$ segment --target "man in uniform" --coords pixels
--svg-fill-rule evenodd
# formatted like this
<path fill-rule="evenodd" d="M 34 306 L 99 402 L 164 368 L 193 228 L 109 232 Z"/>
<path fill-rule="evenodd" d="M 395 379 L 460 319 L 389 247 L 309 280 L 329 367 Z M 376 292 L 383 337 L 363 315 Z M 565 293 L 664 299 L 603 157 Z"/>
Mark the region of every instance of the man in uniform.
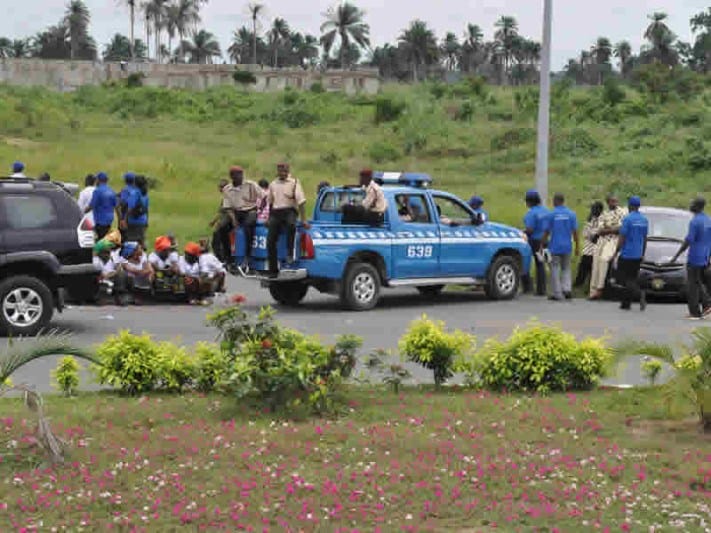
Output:
<path fill-rule="evenodd" d="M 290 175 L 288 163 L 280 163 L 277 167 L 278 177 L 270 184 L 268 194 L 268 202 L 270 206 L 270 214 L 268 222 L 268 231 L 267 244 L 269 277 L 277 277 L 279 271 L 277 248 L 279 236 L 283 231 L 287 231 L 287 262 L 290 263 L 294 261 L 297 214 L 301 218 L 304 228 L 309 229 L 309 225 L 306 218 L 305 205 L 306 200 L 301 184 Z"/>
<path fill-rule="evenodd" d="M 231 183 L 222 190 L 226 203 L 232 210 L 234 214 L 235 228 L 244 227 L 245 253 L 242 268 L 245 273 L 248 269 L 257 219 L 257 209 L 264 194 L 262 190 L 256 182 L 245 179 L 243 169 L 238 166 L 232 166 L 229 171 Z"/>
<path fill-rule="evenodd" d="M 545 263 L 540 253 L 543 247 L 543 238 L 545 231 L 545 224 L 549 211 L 542 205 L 542 201 L 539 193 L 533 189 L 526 192 L 525 199 L 526 205 L 528 209 L 523 221 L 529 245 L 532 251 L 535 262 L 536 272 L 536 294 L 539 296 L 545 296 L 546 290 L 546 278 Z M 531 278 L 530 273 L 526 272 L 523 277 L 524 292 L 531 293 L 533 284 Z"/>
<path fill-rule="evenodd" d="M 19 161 L 15 161 L 12 166 L 12 173 L 10 177 L 13 178 L 24 178 L 26 177 L 24 173 L 25 167 L 23 163 Z"/>
<path fill-rule="evenodd" d="M 631 196 L 628 201 L 629 214 L 623 220 L 619 232 L 616 254 L 619 254 L 617 271 L 622 279 L 624 287 L 622 295 L 620 309 L 630 311 L 632 299 L 639 295 L 640 303 L 640 308 L 643 312 L 646 307 L 646 295 L 644 290 L 640 288 L 639 279 L 640 266 L 646 250 L 649 222 L 639 211 L 641 200 L 638 196 Z"/>
<path fill-rule="evenodd" d="M 551 289 L 552 293 L 549 299 L 555 301 L 572 298 L 572 287 L 571 254 L 573 250 L 571 242 L 575 243 L 575 254 L 579 256 L 579 247 L 578 226 L 576 214 L 565 206 L 565 200 L 563 194 L 557 193 L 553 199 L 554 208 L 547 216 L 545 226 L 544 243 L 550 239 L 548 246 L 551 256 Z"/>
<path fill-rule="evenodd" d="M 469 205 L 477 216 L 476 224 L 478 225 L 483 224 L 488 221 L 488 213 L 483 208 L 484 202 L 483 198 L 477 195 L 473 195 L 470 199 L 468 203 Z"/>

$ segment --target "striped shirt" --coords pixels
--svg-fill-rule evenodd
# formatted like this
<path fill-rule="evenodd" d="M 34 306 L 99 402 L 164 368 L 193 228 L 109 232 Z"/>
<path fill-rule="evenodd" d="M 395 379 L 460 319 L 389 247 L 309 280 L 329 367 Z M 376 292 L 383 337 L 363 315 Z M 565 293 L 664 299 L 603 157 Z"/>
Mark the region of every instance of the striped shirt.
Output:
<path fill-rule="evenodd" d="M 583 256 L 594 256 L 596 249 L 596 243 L 592 241 L 596 234 L 599 223 L 599 217 L 595 217 L 587 222 L 584 227 L 583 232 L 584 241 L 583 248 Z"/>

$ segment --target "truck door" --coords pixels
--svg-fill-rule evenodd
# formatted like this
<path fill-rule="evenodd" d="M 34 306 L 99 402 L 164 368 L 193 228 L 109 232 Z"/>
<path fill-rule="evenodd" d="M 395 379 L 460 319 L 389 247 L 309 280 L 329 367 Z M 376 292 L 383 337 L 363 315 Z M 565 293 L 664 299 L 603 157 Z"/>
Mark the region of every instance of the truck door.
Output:
<path fill-rule="evenodd" d="M 393 221 L 393 238 L 394 278 L 401 279 L 432 277 L 437 276 L 439 271 L 440 241 L 440 234 L 438 225 L 433 216 L 432 208 L 425 194 L 419 193 L 395 195 L 395 199 L 398 209 L 398 221 Z"/>
<path fill-rule="evenodd" d="M 486 244 L 482 237 L 484 226 L 474 227 L 472 220 L 472 214 L 466 206 L 455 198 L 434 193 L 433 198 L 438 214 L 438 227 L 441 235 L 440 276 L 480 276 L 485 274 L 486 266 Z"/>

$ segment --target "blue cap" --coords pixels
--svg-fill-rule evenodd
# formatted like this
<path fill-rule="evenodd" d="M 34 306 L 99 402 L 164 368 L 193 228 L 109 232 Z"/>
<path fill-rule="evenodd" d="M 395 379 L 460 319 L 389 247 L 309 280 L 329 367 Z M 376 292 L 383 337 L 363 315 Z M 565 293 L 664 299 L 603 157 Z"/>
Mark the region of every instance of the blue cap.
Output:
<path fill-rule="evenodd" d="M 628 201 L 628 205 L 631 207 L 640 207 L 641 205 L 641 200 L 639 196 L 631 196 Z"/>
<path fill-rule="evenodd" d="M 18 173 L 23 171 L 25 169 L 25 165 L 21 162 L 16 160 L 13 164 L 12 168 L 14 173 Z"/>
<path fill-rule="evenodd" d="M 478 206 L 484 205 L 484 201 L 482 197 L 476 195 L 471 197 L 469 201 L 469 205 L 473 207 Z"/>
<path fill-rule="evenodd" d="M 96 177 L 97 181 L 102 182 L 107 182 L 108 180 L 108 176 L 105 172 L 101 171 L 96 174 Z"/>
<path fill-rule="evenodd" d="M 526 192 L 525 198 L 528 199 L 536 199 L 540 197 L 538 191 L 534 190 L 536 189 L 531 189 Z"/>
<path fill-rule="evenodd" d="M 126 242 L 123 246 L 120 253 L 121 257 L 127 259 L 135 252 L 138 247 L 138 242 Z"/>
<path fill-rule="evenodd" d="M 130 183 L 135 181 L 135 174 L 132 172 L 126 172 L 124 175 L 124 179 L 126 183 Z"/>

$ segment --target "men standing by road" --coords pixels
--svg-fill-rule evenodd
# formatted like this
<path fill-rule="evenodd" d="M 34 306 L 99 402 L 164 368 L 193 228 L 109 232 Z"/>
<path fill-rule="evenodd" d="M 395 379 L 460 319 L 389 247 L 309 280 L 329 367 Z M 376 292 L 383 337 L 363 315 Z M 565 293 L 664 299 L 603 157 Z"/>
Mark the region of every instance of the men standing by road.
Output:
<path fill-rule="evenodd" d="M 119 227 L 123 234 L 124 241 L 139 242 L 143 246 L 145 243 L 145 233 L 148 221 L 148 212 L 147 197 L 137 185 L 136 180 L 136 175 L 132 172 L 128 172 L 124 174 L 125 187 L 120 194 L 120 216 Z"/>
<path fill-rule="evenodd" d="M 592 272 L 593 260 L 596 251 L 597 231 L 599 220 L 604 208 L 601 201 L 594 201 L 590 208 L 590 212 L 583 230 L 583 246 L 582 257 L 579 263 L 577 275 L 574 284 L 575 287 L 582 287 Z"/>
<path fill-rule="evenodd" d="M 579 256 L 579 241 L 577 229 L 578 227 L 576 214 L 565 206 L 564 196 L 558 193 L 554 195 L 554 209 L 547 215 L 543 242 L 549 242 L 548 248 L 551 255 L 551 287 L 552 293 L 549 299 L 555 301 L 559 301 L 572 298 L 572 275 L 571 266 L 572 242 L 575 242 L 575 254 Z"/>
<path fill-rule="evenodd" d="M 244 273 L 248 271 L 257 220 L 257 210 L 264 193 L 256 182 L 245 179 L 243 167 L 233 166 L 229 171 L 231 183 L 223 189 L 223 194 L 227 204 L 234 214 L 235 230 L 242 226 L 245 239 L 245 253 L 243 263 L 241 267 Z"/>
<path fill-rule="evenodd" d="M 215 253 L 222 263 L 227 265 L 231 263 L 231 246 L 232 248 L 231 235 L 232 231 L 236 225 L 236 221 L 228 199 L 225 194 L 225 189 L 230 185 L 227 179 L 222 179 L 219 183 L 219 189 L 221 196 L 221 203 L 217 214 L 210 223 L 210 227 L 214 229 L 212 240 L 212 246 Z"/>
<path fill-rule="evenodd" d="M 538 192 L 534 190 L 528 190 L 525 196 L 525 200 L 528 210 L 523 220 L 526 234 L 528 238 L 528 242 L 533 254 L 536 268 L 536 294 L 539 296 L 545 296 L 546 292 L 546 281 L 545 262 L 540 252 L 543 250 L 542 241 L 545 231 L 545 226 L 546 218 L 549 212 L 542 204 L 540 196 Z M 532 291 L 532 283 L 530 272 L 523 274 L 523 282 L 524 292 L 529 293 Z"/>
<path fill-rule="evenodd" d="M 593 260 L 593 267 L 590 286 L 590 300 L 598 300 L 602 298 L 606 283 L 610 263 L 614 257 L 617 246 L 617 236 L 622 223 L 623 218 L 627 215 L 627 211 L 620 206 L 616 195 L 610 194 L 607 198 L 608 211 L 604 212 L 600 218 L 597 233 L 596 251 Z"/>
<path fill-rule="evenodd" d="M 114 213 L 117 209 L 117 198 L 115 193 L 108 185 L 108 178 L 107 174 L 103 172 L 98 172 L 97 177 L 98 185 L 94 191 L 89 206 L 85 209 L 85 213 L 91 211 L 94 217 L 97 240 L 102 239 L 109 231 L 113 223 Z"/>
<path fill-rule="evenodd" d="M 305 205 L 306 199 L 301 184 L 290 175 L 288 163 L 280 163 L 277 167 L 278 178 L 269 185 L 268 200 L 270 207 L 270 214 L 268 222 L 267 250 L 268 254 L 268 277 L 277 277 L 279 269 L 277 248 L 279 236 L 285 230 L 287 234 L 287 264 L 294 261 L 297 213 L 300 217 L 303 225 L 307 230 L 309 226 L 306 216 Z"/>
<path fill-rule="evenodd" d="M 670 265 L 676 263 L 680 255 L 688 249 L 687 266 L 688 298 L 689 319 L 698 320 L 711 314 L 711 299 L 705 284 L 705 274 L 711 255 L 711 218 L 705 214 L 705 199 L 697 198 L 691 202 L 690 210 L 694 215 L 689 224 L 688 233 L 684 242 L 678 251 L 670 261 Z"/>
<path fill-rule="evenodd" d="M 78 196 L 77 203 L 80 208 L 82 212 L 85 212 L 90 205 L 93 193 L 96 188 L 96 177 L 92 174 L 88 174 L 85 179 L 85 188 L 80 192 Z"/>
<path fill-rule="evenodd" d="M 616 252 L 618 256 L 617 271 L 622 280 L 623 288 L 620 310 L 630 310 L 633 298 L 639 296 L 640 308 L 643 312 L 646 307 L 646 295 L 645 290 L 640 288 L 639 277 L 640 266 L 646 250 L 649 222 L 639 211 L 641 200 L 638 196 L 631 196 L 628 201 L 629 214 L 623 220 L 620 228 Z"/>

